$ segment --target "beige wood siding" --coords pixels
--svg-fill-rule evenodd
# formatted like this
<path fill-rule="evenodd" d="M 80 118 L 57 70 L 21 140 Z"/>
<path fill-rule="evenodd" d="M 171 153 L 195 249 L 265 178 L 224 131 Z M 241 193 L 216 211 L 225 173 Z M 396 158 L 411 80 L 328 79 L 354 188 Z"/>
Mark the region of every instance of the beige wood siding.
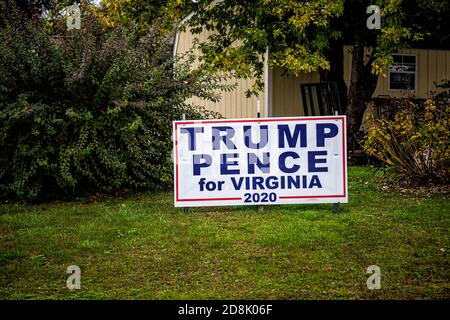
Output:
<path fill-rule="evenodd" d="M 253 86 L 253 79 L 239 79 L 233 78 L 226 81 L 227 84 L 237 84 L 237 87 L 233 90 L 229 92 L 220 92 L 221 98 L 220 102 L 216 103 L 195 97 L 189 100 L 189 102 L 202 106 L 208 109 L 219 113 L 226 118 L 255 118 L 257 115 L 257 101 L 259 98 L 261 105 L 261 117 L 264 117 L 266 110 L 263 91 L 257 97 L 253 96 L 249 98 L 246 97 L 245 92 Z M 176 54 L 181 56 L 192 48 L 193 41 L 197 38 L 201 42 L 206 42 L 209 34 L 208 30 L 201 33 L 193 35 L 187 28 L 186 30 L 179 33 L 178 38 L 178 44 L 176 50 Z M 191 68 L 195 68 L 199 66 L 198 60 Z"/>
<path fill-rule="evenodd" d="M 318 73 L 311 73 L 298 76 L 283 74 L 283 70 L 280 68 L 275 68 L 273 71 L 273 116 L 300 116 L 304 115 L 302 103 L 300 87 L 302 83 L 316 83 L 320 81 L 320 77 Z"/>
<path fill-rule="evenodd" d="M 435 91 L 439 92 L 442 90 L 435 88 L 435 83 L 438 83 L 445 79 L 450 79 L 450 50 L 424 49 L 418 49 L 412 48 L 410 49 L 402 49 L 397 52 L 400 54 L 407 54 L 416 56 L 416 90 L 412 92 L 417 98 L 425 99 L 429 97 L 431 91 Z M 408 92 L 389 89 L 389 82 L 388 77 L 381 77 L 380 75 L 373 97 L 383 96 L 390 97 L 403 97 Z M 351 67 L 351 47 L 344 47 L 344 79 L 348 87 L 350 83 Z"/>

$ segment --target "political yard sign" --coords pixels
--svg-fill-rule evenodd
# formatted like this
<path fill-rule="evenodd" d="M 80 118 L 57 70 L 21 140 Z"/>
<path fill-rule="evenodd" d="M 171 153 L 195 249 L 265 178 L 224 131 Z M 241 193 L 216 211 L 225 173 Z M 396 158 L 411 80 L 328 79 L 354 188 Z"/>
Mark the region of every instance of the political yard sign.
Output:
<path fill-rule="evenodd" d="M 286 204 L 307 203 L 348 203 L 347 178 L 345 116 L 323 116 L 321 117 L 307 117 L 221 120 L 177 121 L 173 122 L 174 158 L 174 189 L 175 207 L 206 206 Z"/>

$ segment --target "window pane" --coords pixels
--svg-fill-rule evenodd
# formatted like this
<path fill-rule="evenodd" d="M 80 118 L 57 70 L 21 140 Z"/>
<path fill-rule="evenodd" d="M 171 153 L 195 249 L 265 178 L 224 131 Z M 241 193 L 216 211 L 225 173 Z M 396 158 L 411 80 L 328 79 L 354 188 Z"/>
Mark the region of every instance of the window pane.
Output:
<path fill-rule="evenodd" d="M 402 71 L 407 72 L 415 72 L 415 65 L 408 65 L 404 64 L 403 66 L 402 64 Z"/>
<path fill-rule="evenodd" d="M 403 73 L 391 73 L 390 76 L 390 89 L 399 90 L 415 90 L 415 74 Z"/>
<path fill-rule="evenodd" d="M 394 54 L 393 57 L 394 63 L 389 69 L 390 72 L 389 77 L 389 90 L 415 90 L 415 83 L 416 61 L 416 57 L 408 55 Z"/>
<path fill-rule="evenodd" d="M 415 64 L 416 62 L 416 57 L 414 56 L 403 56 L 403 63 L 411 64 Z"/>
<path fill-rule="evenodd" d="M 393 58 L 394 64 L 401 63 L 402 63 L 402 56 L 400 55 L 393 55 Z"/>

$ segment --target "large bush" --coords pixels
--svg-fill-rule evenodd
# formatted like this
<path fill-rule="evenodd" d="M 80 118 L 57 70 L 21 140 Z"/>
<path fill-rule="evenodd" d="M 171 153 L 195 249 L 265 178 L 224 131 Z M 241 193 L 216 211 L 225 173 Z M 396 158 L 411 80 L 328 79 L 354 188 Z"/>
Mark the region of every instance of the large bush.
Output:
<path fill-rule="evenodd" d="M 364 144 L 365 151 L 370 155 L 379 159 L 386 165 L 396 178 L 410 185 L 419 184 L 430 182 L 448 184 L 450 180 L 450 96 L 445 93 L 428 100 L 423 104 L 415 103 L 409 99 L 402 99 L 395 107 L 396 111 L 393 117 L 382 118 L 374 120 L 368 131 Z"/>
<path fill-rule="evenodd" d="M 124 188 L 153 190 L 162 188 L 171 183 L 172 166 L 170 155 L 172 147 L 171 136 L 171 121 L 181 118 L 183 113 L 190 119 L 215 116 L 202 109 L 184 102 L 192 95 L 214 100 L 219 98 L 214 89 L 228 89 L 219 85 L 219 78 L 198 71 L 192 72 L 189 67 L 189 58 L 174 62 L 170 57 L 170 49 L 163 37 L 155 36 L 157 30 L 143 38 L 139 38 L 130 30 L 105 30 L 94 14 L 85 14 L 82 31 L 61 32 L 53 25 L 51 30 L 40 21 L 23 20 L 19 15 L 11 13 L 2 15 L 0 40 L 0 194 L 27 200 L 44 199 L 49 197 L 85 194 L 89 192 L 106 192 Z"/>

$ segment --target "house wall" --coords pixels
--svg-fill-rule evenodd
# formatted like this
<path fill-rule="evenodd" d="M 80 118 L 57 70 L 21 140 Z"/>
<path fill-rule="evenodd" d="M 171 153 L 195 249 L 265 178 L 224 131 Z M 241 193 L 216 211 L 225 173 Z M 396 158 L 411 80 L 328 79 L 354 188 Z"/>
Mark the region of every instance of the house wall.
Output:
<path fill-rule="evenodd" d="M 320 81 L 319 72 L 311 73 L 298 76 L 290 75 L 283 73 L 283 69 L 279 68 L 274 68 L 273 73 L 273 106 L 272 115 L 281 117 L 282 116 L 286 117 L 291 116 L 300 116 L 304 115 L 303 109 L 303 105 L 301 97 L 300 85 L 306 83 L 316 83 Z"/>
<path fill-rule="evenodd" d="M 229 92 L 219 92 L 222 97 L 220 101 L 216 103 L 195 97 L 189 100 L 189 102 L 202 106 L 208 109 L 219 113 L 226 118 L 253 118 L 257 117 L 257 100 L 260 99 L 261 108 L 260 112 L 262 117 L 267 114 L 268 110 L 266 110 L 265 101 L 263 92 L 259 93 L 258 97 L 253 96 L 249 98 L 246 97 L 245 92 L 253 86 L 253 79 L 241 79 L 231 78 L 224 82 L 227 84 L 237 84 L 237 87 L 233 90 Z M 178 37 L 177 45 L 175 54 L 181 55 L 192 49 L 192 43 L 196 38 L 201 42 L 205 42 L 209 34 L 208 30 L 198 34 L 192 34 L 187 28 L 185 31 L 181 31 Z M 192 68 L 196 68 L 200 65 L 197 60 L 192 66 Z"/>
<path fill-rule="evenodd" d="M 269 71 L 269 97 L 268 106 L 265 105 L 264 92 L 260 92 L 257 97 L 246 98 L 245 93 L 253 84 L 253 79 L 230 79 L 225 82 L 231 84 L 237 83 L 237 87 L 233 91 L 221 93 L 222 98 L 220 102 L 216 103 L 193 97 L 190 102 L 203 106 L 209 109 L 220 113 L 226 118 L 247 118 L 256 117 L 257 99 L 261 104 L 261 116 L 303 116 L 303 109 L 300 88 L 301 83 L 316 83 L 320 81 L 318 72 L 296 76 L 284 74 L 282 68 L 274 68 Z M 434 83 L 450 78 L 450 50 L 422 49 L 402 49 L 398 53 L 416 55 L 416 89 L 414 93 L 417 98 L 427 99 L 431 90 L 436 90 Z M 182 54 L 190 50 L 195 37 L 201 42 L 206 42 L 209 32 L 205 31 L 195 36 L 188 29 L 179 33 L 175 54 Z M 400 97 L 405 93 L 401 91 L 389 90 L 388 79 L 380 76 L 373 97 L 383 96 L 388 97 Z M 347 45 L 344 49 L 344 79 L 348 87 L 350 83 L 351 67 L 351 47 Z M 195 62 L 193 68 L 198 67 L 199 63 Z"/>
<path fill-rule="evenodd" d="M 450 79 L 450 50 L 426 49 L 401 49 L 398 53 L 403 54 L 416 55 L 416 90 L 411 92 L 419 99 L 426 99 L 430 97 L 430 91 L 442 91 L 434 86 L 436 81 L 438 83 L 445 79 Z M 383 96 L 388 97 L 402 97 L 405 93 L 405 92 L 394 90 L 389 90 L 389 86 L 388 77 L 381 77 L 380 75 L 373 97 Z M 352 58 L 350 45 L 344 48 L 344 79 L 348 87 L 350 85 L 351 67 Z"/>
<path fill-rule="evenodd" d="M 404 54 L 416 55 L 416 90 L 413 92 L 416 98 L 425 99 L 429 97 L 431 91 L 442 91 L 435 87 L 435 82 L 439 83 L 444 79 L 450 79 L 450 50 L 422 49 L 402 49 L 397 53 Z M 273 73 L 273 116 L 299 116 L 303 115 L 303 109 L 300 90 L 300 85 L 304 83 L 316 83 L 321 81 L 318 72 L 303 75 L 298 77 L 291 75 L 283 75 L 282 69 L 276 68 Z M 406 92 L 394 90 L 389 90 L 389 85 L 388 78 L 380 76 L 373 97 L 383 96 L 384 97 L 402 97 Z M 350 45 L 344 48 L 344 80 L 348 86 L 350 85 L 351 67 L 352 58 Z"/>

